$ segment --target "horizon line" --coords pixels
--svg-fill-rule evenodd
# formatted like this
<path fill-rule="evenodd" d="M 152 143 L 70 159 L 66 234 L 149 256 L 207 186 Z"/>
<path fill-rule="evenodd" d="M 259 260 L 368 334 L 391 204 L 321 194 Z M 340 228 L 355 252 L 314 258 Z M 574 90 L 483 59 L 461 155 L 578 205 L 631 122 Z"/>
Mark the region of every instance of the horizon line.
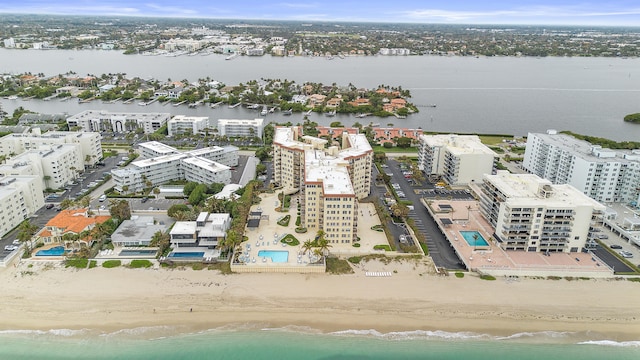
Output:
<path fill-rule="evenodd" d="M 540 26 L 563 27 L 591 27 L 614 28 L 640 28 L 640 25 L 620 24 L 593 24 L 585 23 L 581 24 L 559 23 L 516 23 L 506 22 L 502 23 L 498 22 L 458 22 L 423 22 L 372 20 L 338 20 L 285 18 L 281 19 L 267 18 L 262 19 L 258 18 L 218 17 L 196 16 L 171 16 L 156 14 L 152 15 L 132 14 L 85 14 L 63 13 L 4 12 L 0 11 L 0 16 L 12 15 L 17 16 L 59 16 L 111 18 L 116 17 L 146 19 L 164 19 L 187 20 L 210 20 L 264 22 L 289 22 L 312 23 L 334 23 L 338 24 L 342 23 L 382 24 L 421 25 L 464 26 Z"/>

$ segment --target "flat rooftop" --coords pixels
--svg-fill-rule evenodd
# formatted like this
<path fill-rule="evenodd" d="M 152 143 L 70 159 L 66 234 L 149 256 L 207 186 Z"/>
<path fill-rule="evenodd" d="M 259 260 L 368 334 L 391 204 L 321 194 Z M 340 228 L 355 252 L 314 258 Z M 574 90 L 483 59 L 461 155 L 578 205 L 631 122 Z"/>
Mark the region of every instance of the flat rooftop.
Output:
<path fill-rule="evenodd" d="M 516 202 L 520 201 L 535 202 L 539 202 L 547 206 L 592 206 L 604 210 L 605 206 L 590 198 L 572 186 L 567 184 L 559 185 L 554 185 L 550 181 L 533 174 L 512 174 L 507 171 L 498 171 L 496 175 L 485 175 L 485 178 L 489 180 L 499 190 L 508 197 L 507 202 Z M 539 194 L 541 188 L 545 189 L 547 196 L 542 198 Z"/>
<path fill-rule="evenodd" d="M 604 163 L 613 161 L 628 162 L 640 162 L 640 149 L 632 150 L 614 149 L 616 150 L 596 146 L 586 141 L 575 138 L 569 135 L 558 133 L 551 129 L 547 133 L 534 133 L 534 135 L 540 138 L 546 143 L 554 146 L 571 153 L 580 158 L 593 162 L 599 162 Z"/>
<path fill-rule="evenodd" d="M 355 194 L 346 165 L 347 163 L 342 159 L 326 155 L 322 150 L 307 150 L 305 153 L 305 166 L 306 182 L 316 182 L 321 181 L 323 185 L 323 190 L 325 195 L 350 195 Z"/>

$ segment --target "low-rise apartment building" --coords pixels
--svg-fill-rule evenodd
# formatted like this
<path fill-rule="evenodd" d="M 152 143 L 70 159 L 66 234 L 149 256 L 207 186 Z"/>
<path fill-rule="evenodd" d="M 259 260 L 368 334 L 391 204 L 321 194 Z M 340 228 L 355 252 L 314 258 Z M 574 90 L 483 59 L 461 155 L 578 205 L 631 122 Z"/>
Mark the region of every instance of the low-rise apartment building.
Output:
<path fill-rule="evenodd" d="M 186 134 L 197 134 L 210 126 L 210 122 L 209 117 L 199 117 L 191 116 L 177 115 L 167 122 L 168 135 L 171 136 Z"/>
<path fill-rule="evenodd" d="M 78 169 L 84 169 L 84 166 L 93 166 L 102 159 L 101 134 L 94 132 L 71 132 L 53 131 L 42 134 L 36 129 L 30 133 L 22 134 L 10 134 L 0 138 L 0 155 L 11 157 L 22 153 L 29 150 L 37 150 L 44 146 L 52 146 L 69 144 L 77 146 L 78 157 L 84 162 Z"/>
<path fill-rule="evenodd" d="M 531 174 L 512 174 L 507 171 L 498 171 L 496 175 L 485 175 L 481 186 L 480 199 L 480 212 L 495 229 L 494 236 L 502 249 L 531 252 L 581 252 L 589 238 L 590 227 L 601 227 L 606 207 L 585 195 L 570 185 L 553 185 L 550 181 Z"/>
<path fill-rule="evenodd" d="M 99 132 L 106 131 L 119 133 L 122 132 L 134 132 L 138 129 L 142 129 L 145 134 L 150 134 L 156 131 L 166 124 L 172 116 L 168 113 L 123 113 L 109 112 L 102 110 L 87 110 L 67 118 L 67 123 L 70 129 L 78 128 L 82 131 L 87 132 Z"/>
<path fill-rule="evenodd" d="M 178 180 L 196 181 L 207 184 L 215 182 L 229 184 L 231 180 L 231 166 L 238 165 L 238 147 L 213 147 L 194 150 L 182 153 L 175 149 L 171 152 L 168 146 L 158 143 L 145 143 L 140 145 L 141 152 L 147 155 L 158 153 L 166 153 L 167 155 L 146 158 L 132 162 L 128 167 L 111 171 L 116 190 L 122 193 L 132 193 L 139 192 L 146 188 L 155 186 Z"/>
<path fill-rule="evenodd" d="M 11 159 L 7 160 L 5 164 L 0 165 L 0 175 L 4 176 L 23 175 L 34 175 L 41 179 L 43 188 L 55 189 L 59 189 L 63 188 L 75 180 L 84 169 L 84 164 L 78 144 L 61 144 L 53 146 L 42 146 L 38 149 L 29 150 Z"/>
<path fill-rule="evenodd" d="M 236 119 L 219 119 L 217 123 L 218 134 L 219 136 L 236 137 L 255 137 L 262 138 L 263 130 L 263 119 L 244 120 Z"/>
<path fill-rule="evenodd" d="M 0 177 L 0 234 L 4 235 L 17 226 L 23 221 L 31 216 L 44 205 L 42 177 L 25 175 L 23 176 L 8 176 Z"/>

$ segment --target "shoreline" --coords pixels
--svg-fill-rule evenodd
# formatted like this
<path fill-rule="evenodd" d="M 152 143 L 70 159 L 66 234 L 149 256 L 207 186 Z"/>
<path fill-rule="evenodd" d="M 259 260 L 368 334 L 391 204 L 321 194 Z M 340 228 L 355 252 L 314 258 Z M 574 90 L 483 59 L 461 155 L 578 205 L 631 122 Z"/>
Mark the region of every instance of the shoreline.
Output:
<path fill-rule="evenodd" d="M 324 333 L 374 330 L 379 333 L 423 331 L 482 334 L 497 337 L 509 337 L 521 333 L 568 332 L 587 340 L 640 341 L 640 317 L 637 313 L 637 299 L 640 294 L 640 284 L 628 281 L 598 280 L 567 281 L 525 279 L 515 282 L 481 280 L 469 274 L 462 279 L 452 277 L 420 276 L 419 264 L 401 264 L 398 273 L 388 278 L 367 278 L 361 275 L 295 274 L 243 274 L 221 275 L 214 271 L 176 270 L 105 269 L 75 270 L 61 268 L 33 270 L 33 274 L 23 275 L 31 269 L 23 265 L 0 270 L 0 278 L 6 289 L 0 313 L 2 331 L 67 329 L 103 333 L 114 333 L 120 330 L 153 327 L 167 327 L 189 333 L 221 328 L 276 329 L 294 327 Z M 373 262 L 370 267 L 385 267 Z"/>

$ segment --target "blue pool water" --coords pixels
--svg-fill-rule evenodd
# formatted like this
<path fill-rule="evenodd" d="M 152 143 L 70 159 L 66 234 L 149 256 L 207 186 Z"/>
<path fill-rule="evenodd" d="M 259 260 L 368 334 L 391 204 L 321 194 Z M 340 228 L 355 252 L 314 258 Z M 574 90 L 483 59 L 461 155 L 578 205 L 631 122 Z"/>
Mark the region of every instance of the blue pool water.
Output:
<path fill-rule="evenodd" d="M 124 249 L 126 250 L 122 250 L 119 254 L 119 256 L 153 256 L 156 254 L 157 250 L 143 250 L 145 249 L 139 250 L 134 250 Z"/>
<path fill-rule="evenodd" d="M 460 231 L 461 234 L 469 246 L 489 246 L 489 244 L 482 236 L 478 231 Z M 474 235 L 478 235 L 477 239 L 474 239 Z"/>
<path fill-rule="evenodd" d="M 288 262 L 288 258 L 289 252 L 287 251 L 281 251 L 265 250 L 261 250 L 258 252 L 258 256 L 263 257 L 267 257 L 271 258 L 272 262 L 275 263 L 283 263 Z"/>
<path fill-rule="evenodd" d="M 65 254 L 65 251 L 63 246 L 58 246 L 45 250 L 41 250 L 37 251 L 35 255 L 38 256 L 61 256 Z"/>
<path fill-rule="evenodd" d="M 204 256 L 204 252 L 173 252 L 168 255 L 168 257 L 179 258 L 201 258 Z"/>

